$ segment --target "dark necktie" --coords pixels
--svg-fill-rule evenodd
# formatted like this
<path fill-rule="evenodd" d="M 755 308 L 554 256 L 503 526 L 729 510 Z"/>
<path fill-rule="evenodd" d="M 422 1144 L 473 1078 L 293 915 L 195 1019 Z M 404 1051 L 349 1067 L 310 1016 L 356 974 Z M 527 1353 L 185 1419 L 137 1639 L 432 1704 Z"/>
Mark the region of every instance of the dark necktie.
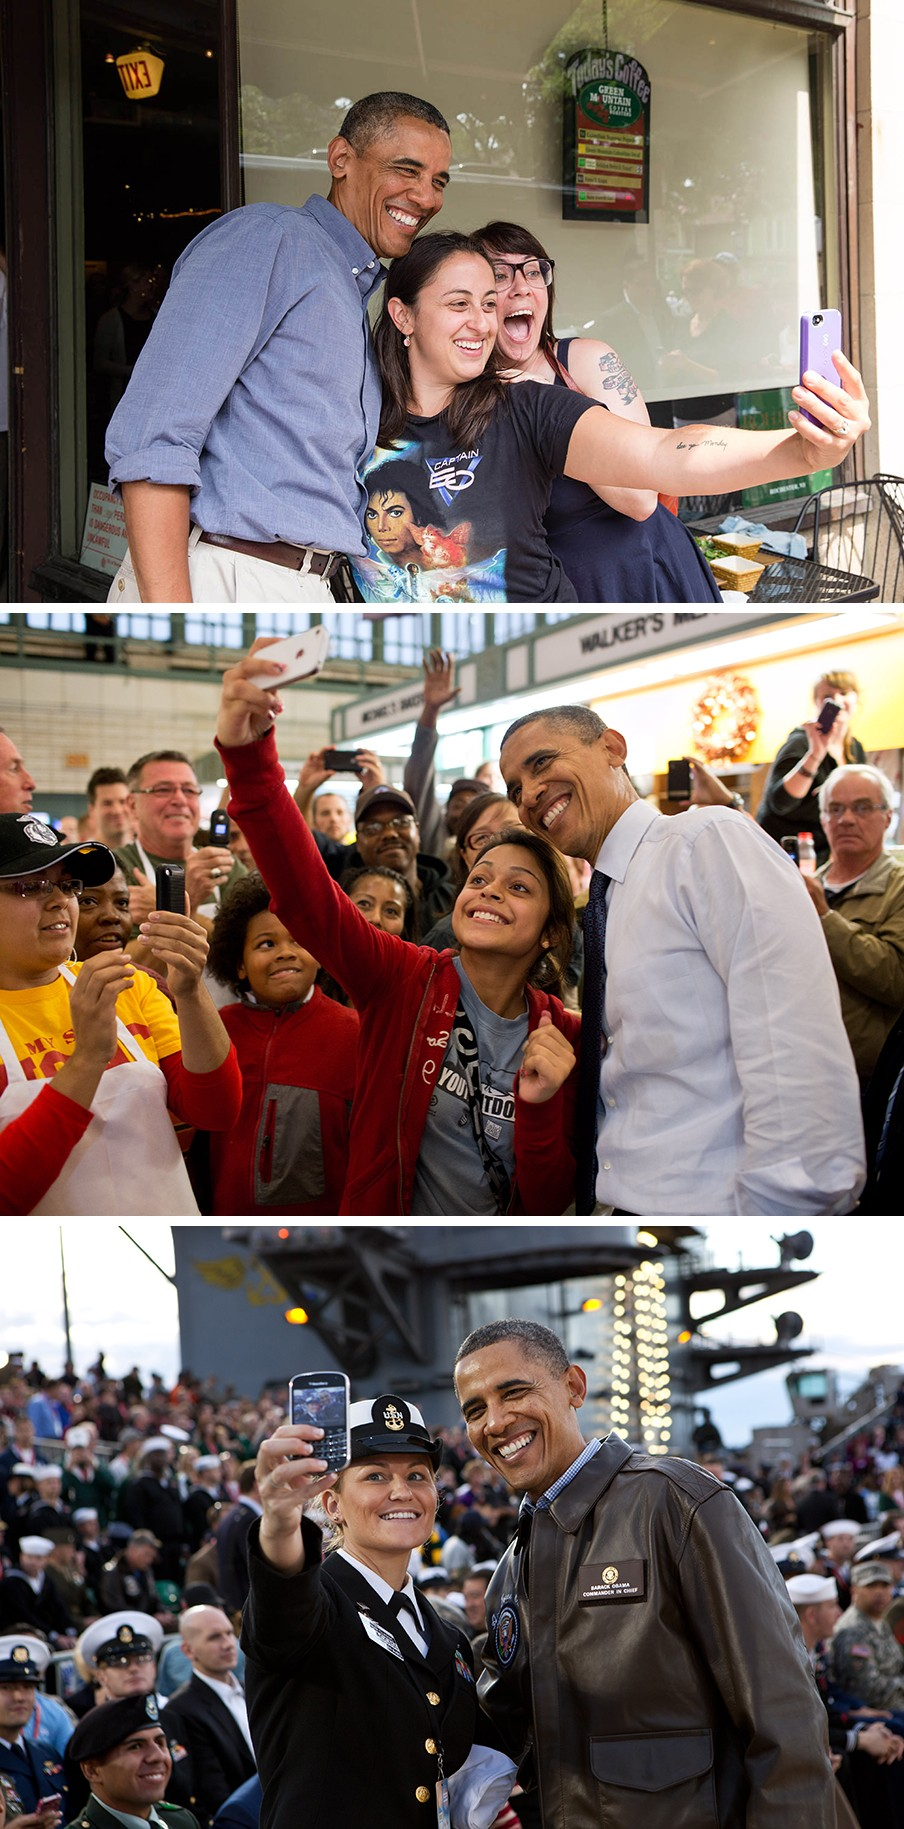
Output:
<path fill-rule="evenodd" d="M 607 911 L 606 896 L 612 878 L 594 869 L 583 920 L 584 974 L 581 1038 L 576 1111 L 576 1163 L 575 1210 L 577 1215 L 591 1215 L 596 1202 L 597 1164 L 597 1134 L 599 1115 L 599 1084 L 602 1053 L 604 998 L 606 976 L 605 945 Z"/>
<path fill-rule="evenodd" d="M 404 1609 L 414 1624 L 416 1630 L 422 1639 L 426 1636 L 420 1619 L 416 1611 L 414 1603 L 407 1593 L 396 1592 L 392 1594 L 386 1605 L 390 1611 L 397 1619 Z"/>

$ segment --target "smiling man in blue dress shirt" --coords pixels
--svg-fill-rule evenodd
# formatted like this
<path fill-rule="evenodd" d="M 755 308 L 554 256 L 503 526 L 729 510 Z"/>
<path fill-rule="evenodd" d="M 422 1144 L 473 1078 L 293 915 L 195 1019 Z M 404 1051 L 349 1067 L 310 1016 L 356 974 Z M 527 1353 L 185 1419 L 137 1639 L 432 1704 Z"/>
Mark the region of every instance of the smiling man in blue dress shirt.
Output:
<path fill-rule="evenodd" d="M 313 196 L 300 208 L 262 202 L 233 211 L 204 230 L 178 258 L 168 294 L 106 435 L 111 486 L 122 491 L 130 551 L 110 590 L 111 602 L 269 601 L 332 602 L 329 583 L 342 553 L 364 552 L 362 519 L 367 500 L 360 473 L 376 442 L 381 392 L 367 319 L 367 303 L 384 277 L 378 257 L 400 257 L 441 207 L 452 154 L 448 126 L 433 105 L 401 92 L 367 96 L 350 110 L 326 154 L 332 182 L 328 198 Z"/>

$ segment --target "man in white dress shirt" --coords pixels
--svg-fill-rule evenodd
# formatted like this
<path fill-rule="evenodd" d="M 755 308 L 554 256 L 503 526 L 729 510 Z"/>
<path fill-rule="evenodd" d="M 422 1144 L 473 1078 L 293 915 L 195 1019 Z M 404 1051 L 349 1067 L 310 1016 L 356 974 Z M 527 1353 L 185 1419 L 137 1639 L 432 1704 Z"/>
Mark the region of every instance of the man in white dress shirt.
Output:
<path fill-rule="evenodd" d="M 519 718 L 507 731 L 499 760 L 507 791 L 525 828 L 548 837 L 565 855 L 584 858 L 610 883 L 605 892 L 605 1017 L 598 1106 L 596 1212 L 638 1215 L 828 1214 L 851 1212 L 865 1175 L 857 1076 L 841 1017 L 837 985 L 803 885 L 781 849 L 742 813 L 725 807 L 703 807 L 665 818 L 639 797 L 626 770 L 626 741 L 586 707 L 568 706 Z"/>

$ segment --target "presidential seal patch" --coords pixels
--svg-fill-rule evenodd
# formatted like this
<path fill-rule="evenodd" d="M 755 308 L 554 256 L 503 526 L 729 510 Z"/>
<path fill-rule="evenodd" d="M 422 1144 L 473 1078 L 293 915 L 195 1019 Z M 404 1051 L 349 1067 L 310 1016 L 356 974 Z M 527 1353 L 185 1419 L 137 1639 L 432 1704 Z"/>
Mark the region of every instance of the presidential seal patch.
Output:
<path fill-rule="evenodd" d="M 493 1636 L 496 1655 L 500 1664 L 506 1668 L 511 1662 L 517 1650 L 520 1637 L 520 1623 L 516 1605 L 511 1601 L 506 1601 L 493 1619 Z"/>
<path fill-rule="evenodd" d="M 57 835 L 45 824 L 36 818 L 29 817 L 23 825 L 23 833 L 32 842 L 56 848 L 59 842 Z"/>

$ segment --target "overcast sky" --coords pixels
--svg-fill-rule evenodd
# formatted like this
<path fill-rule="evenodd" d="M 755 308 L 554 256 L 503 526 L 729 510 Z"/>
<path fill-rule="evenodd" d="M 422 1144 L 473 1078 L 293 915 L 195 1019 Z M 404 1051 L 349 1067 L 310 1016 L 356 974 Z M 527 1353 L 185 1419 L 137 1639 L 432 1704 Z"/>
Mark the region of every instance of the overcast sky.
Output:
<path fill-rule="evenodd" d="M 172 1381 L 180 1364 L 176 1291 L 111 1220 L 57 1222 L 34 1218 L 27 1229 L 4 1228 L 0 1301 L 0 1351 L 22 1350 L 28 1362 L 35 1356 L 48 1372 L 59 1368 L 64 1357 L 60 1233 L 65 1253 L 74 1361 L 78 1370 L 86 1369 L 102 1346 L 110 1372 L 121 1377 L 136 1361 L 146 1375 L 153 1369 Z M 901 1322 L 900 1225 L 892 1220 L 825 1219 L 810 1223 L 816 1246 L 805 1266 L 822 1272 L 813 1283 L 753 1306 L 722 1324 L 711 1322 L 704 1330 L 711 1338 L 764 1342 L 774 1340 L 773 1317 L 787 1308 L 799 1312 L 805 1323 L 798 1344 L 817 1348 L 808 1364 L 835 1368 L 845 1396 L 874 1364 L 904 1362 L 904 1327 Z M 786 1367 L 742 1381 L 704 1398 L 727 1442 L 743 1445 L 753 1427 L 787 1422 L 791 1412 L 784 1384 Z M 710 1258 L 725 1267 L 763 1268 L 779 1262 L 774 1237 L 799 1229 L 798 1223 L 735 1219 L 704 1222 Z M 164 1220 L 128 1220 L 127 1229 L 165 1272 L 173 1272 L 172 1232 Z"/>

